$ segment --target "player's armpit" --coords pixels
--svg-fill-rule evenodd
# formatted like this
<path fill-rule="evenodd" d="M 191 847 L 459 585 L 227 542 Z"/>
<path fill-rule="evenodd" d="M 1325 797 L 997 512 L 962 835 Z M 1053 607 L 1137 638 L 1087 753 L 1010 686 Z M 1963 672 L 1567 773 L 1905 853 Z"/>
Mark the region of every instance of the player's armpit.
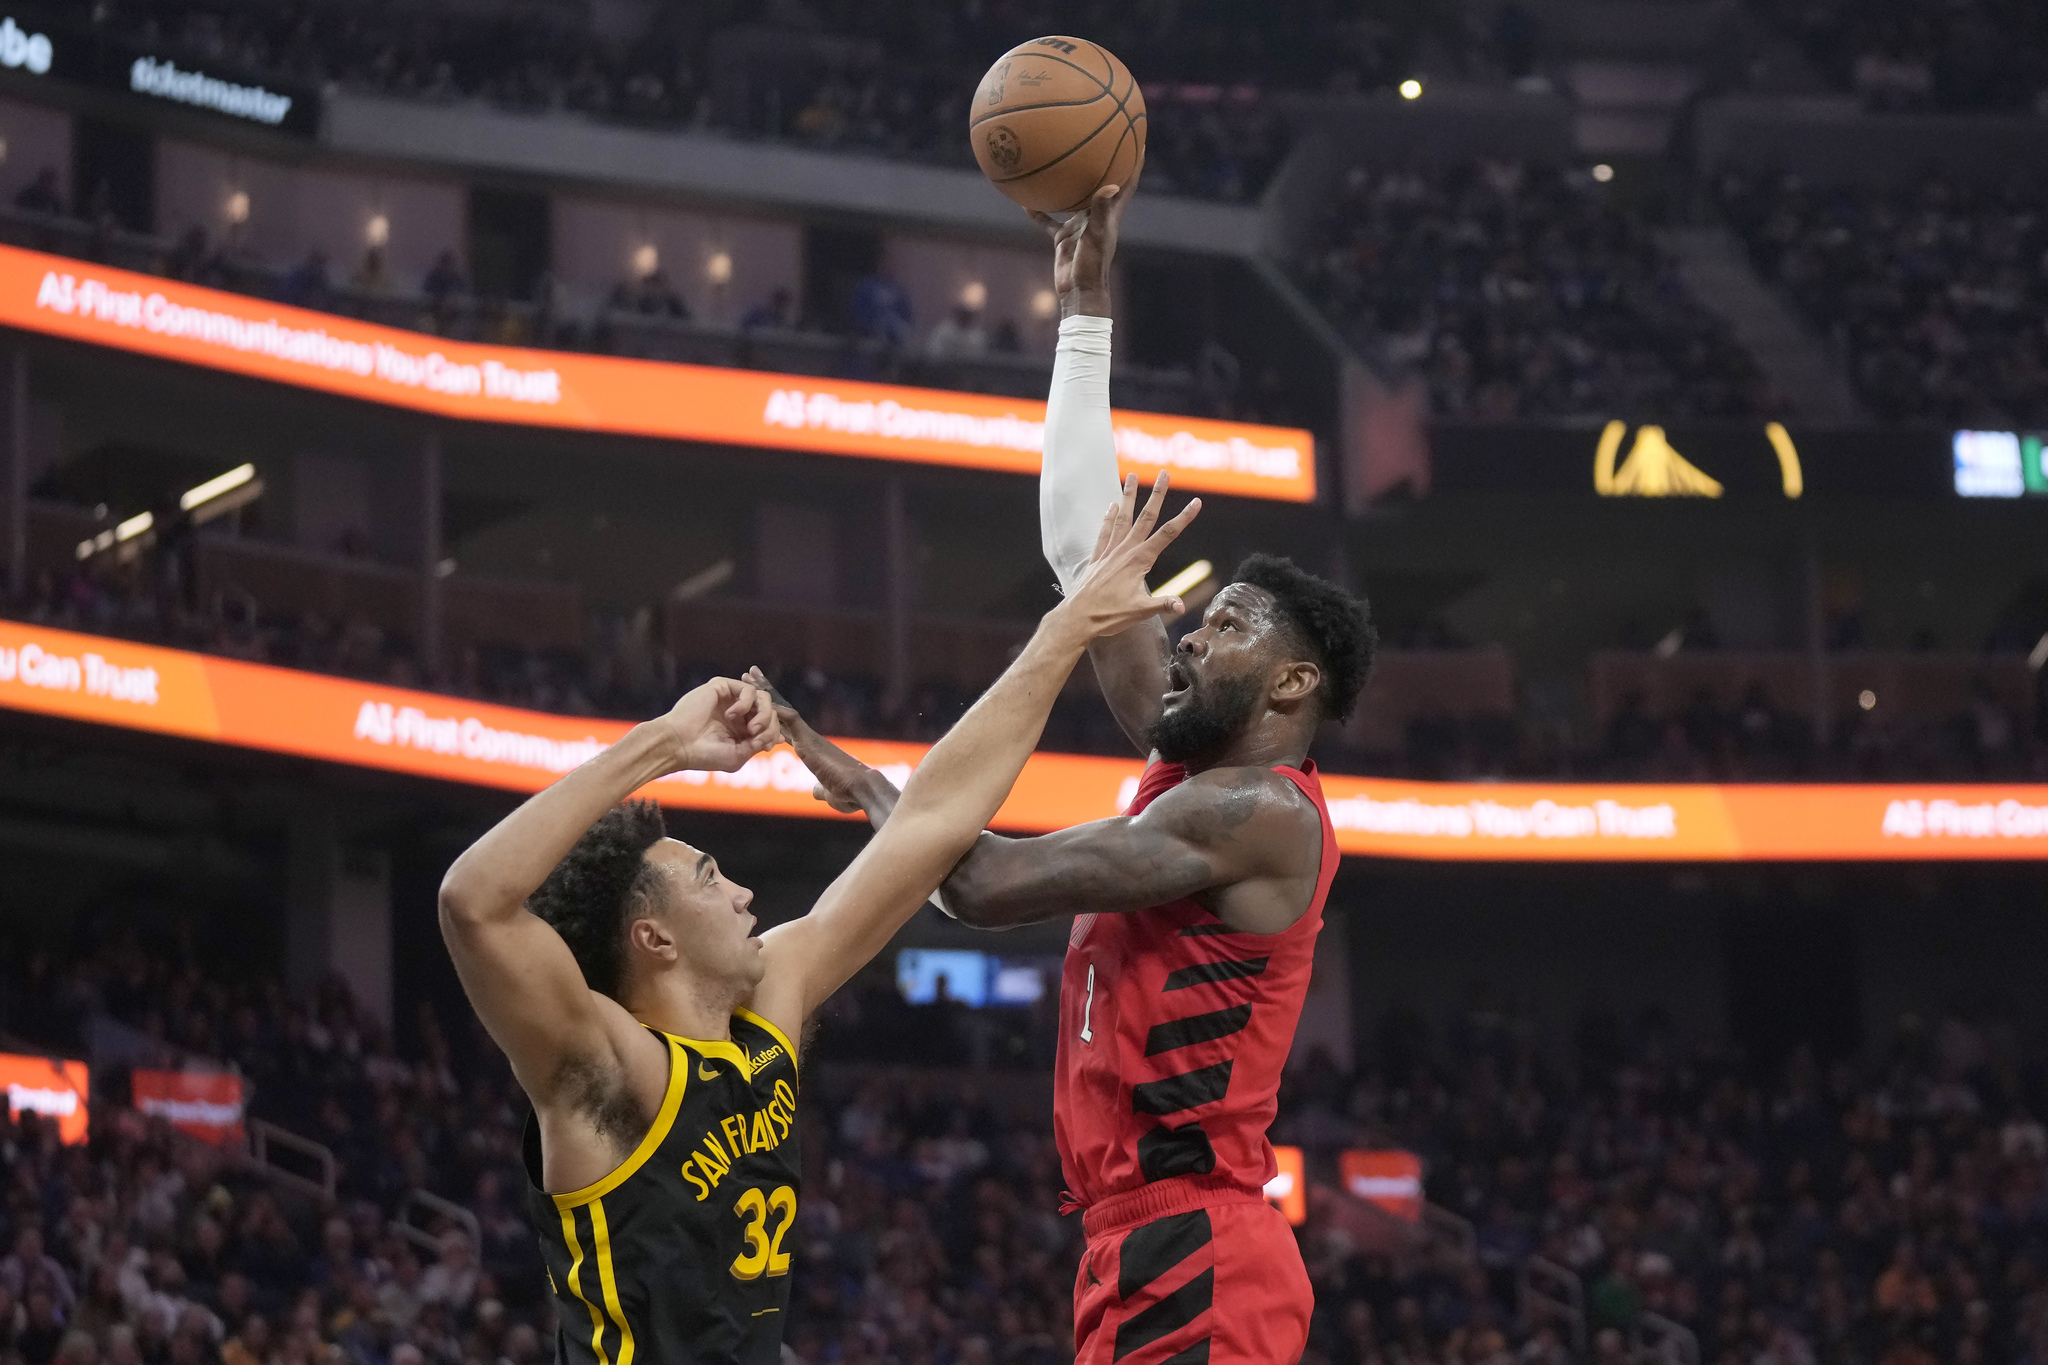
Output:
<path fill-rule="evenodd" d="M 1266 769 L 1234 768 L 1202 773 L 1166 793 L 1137 816 L 1106 819 L 1031 839 L 1007 839 L 985 833 L 942 886 L 947 908 L 962 922 L 985 928 L 1006 928 L 1075 914 L 1131 912 L 1189 896 L 1199 900 L 1249 882 L 1297 879 L 1304 845 L 1319 859 L 1320 837 L 1304 842 L 1303 833 L 1316 814 L 1295 796 L 1292 784 Z M 1246 925 L 1248 932 L 1272 932 L 1284 926 Z M 1233 906 L 1211 906 L 1229 920 Z M 1316 868 L 1313 860 L 1305 868 L 1312 883 Z"/>
<path fill-rule="evenodd" d="M 570 950 L 553 928 L 525 910 L 510 916 L 472 914 L 458 901 L 444 895 L 440 909 L 443 933 L 463 987 L 490 1034 L 505 1053 L 523 1089 L 538 1108 L 584 1104 L 593 1074 L 630 1069 L 641 1083 L 634 1089 L 658 1091 L 665 1082 L 666 1061 L 657 1042 L 615 1002 L 590 991 Z"/>

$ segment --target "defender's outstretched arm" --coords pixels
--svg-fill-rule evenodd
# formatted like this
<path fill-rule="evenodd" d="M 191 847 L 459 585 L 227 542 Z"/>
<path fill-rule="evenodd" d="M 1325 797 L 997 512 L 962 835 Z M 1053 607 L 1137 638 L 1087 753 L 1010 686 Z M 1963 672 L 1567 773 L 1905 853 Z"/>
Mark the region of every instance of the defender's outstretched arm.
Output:
<path fill-rule="evenodd" d="M 1054 700 L 1089 642 L 1182 609 L 1179 602 L 1153 598 L 1145 588 L 1145 572 L 1201 508 L 1196 500 L 1154 531 L 1168 482 L 1163 474 L 1144 510 L 1133 515 L 1135 479 L 1103 518 L 1095 556 L 1073 592 L 1044 619 L 1018 659 L 923 760 L 893 806 L 893 817 L 806 916 L 762 936 L 769 963 L 752 1007 L 794 1037 L 806 1017 L 875 955 L 935 889 L 999 808 L 1036 744 Z"/>

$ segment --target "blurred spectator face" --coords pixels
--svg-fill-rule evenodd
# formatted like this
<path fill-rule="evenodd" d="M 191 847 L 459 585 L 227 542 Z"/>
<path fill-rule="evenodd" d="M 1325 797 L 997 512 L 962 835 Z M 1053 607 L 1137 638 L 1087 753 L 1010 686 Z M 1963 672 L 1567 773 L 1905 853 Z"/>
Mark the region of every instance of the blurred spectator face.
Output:
<path fill-rule="evenodd" d="M 507 1333 L 505 1340 L 505 1357 L 515 1365 L 533 1365 L 540 1360 L 540 1343 L 538 1335 L 533 1328 L 525 1324 L 520 1324 Z"/>

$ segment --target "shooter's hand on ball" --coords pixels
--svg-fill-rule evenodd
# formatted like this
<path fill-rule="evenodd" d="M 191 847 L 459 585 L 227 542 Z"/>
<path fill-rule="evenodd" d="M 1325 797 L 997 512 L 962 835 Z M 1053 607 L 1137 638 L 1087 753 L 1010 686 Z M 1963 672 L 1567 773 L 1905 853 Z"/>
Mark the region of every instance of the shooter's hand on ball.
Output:
<path fill-rule="evenodd" d="M 1063 222 L 1042 211 L 1026 210 L 1051 236 L 1055 246 L 1054 281 L 1062 318 L 1073 316 L 1111 317 L 1109 277 L 1119 235 L 1121 219 L 1141 179 L 1144 161 L 1142 152 L 1126 184 L 1104 186 L 1093 195 L 1088 207 L 1069 215 Z"/>

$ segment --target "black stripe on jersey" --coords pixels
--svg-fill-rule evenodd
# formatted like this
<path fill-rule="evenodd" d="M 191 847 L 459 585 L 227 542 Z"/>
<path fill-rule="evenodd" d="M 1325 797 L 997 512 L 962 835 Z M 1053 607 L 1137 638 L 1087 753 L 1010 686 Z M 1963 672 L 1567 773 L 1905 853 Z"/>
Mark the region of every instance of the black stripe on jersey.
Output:
<path fill-rule="evenodd" d="M 1169 992 L 1201 984 L 1220 982 L 1260 975 L 1266 968 L 1270 958 L 1260 957 L 1251 959 L 1206 962 L 1179 969 L 1168 976 L 1162 989 Z"/>
<path fill-rule="evenodd" d="M 1212 1307 L 1215 1272 L 1213 1266 L 1140 1312 L 1123 1321 L 1118 1327 L 1113 1348 L 1112 1360 L 1118 1360 L 1188 1325 Z"/>
<path fill-rule="evenodd" d="M 1220 1010 L 1191 1016 L 1154 1026 L 1148 1032 L 1145 1053 L 1147 1057 L 1232 1035 L 1246 1029 L 1253 1009 L 1249 1003 Z"/>
<path fill-rule="evenodd" d="M 1221 1099 L 1226 1093 L 1233 1066 L 1232 1059 L 1195 1070 L 1132 1086 L 1133 1113 L 1166 1115 L 1194 1108 Z"/>
<path fill-rule="evenodd" d="M 1178 1127 L 1158 1127 L 1142 1135 L 1136 1145 L 1142 1175 L 1148 1183 L 1180 1175 L 1200 1175 L 1212 1173 L 1218 1163 L 1208 1134 L 1199 1123 L 1189 1123 Z"/>
<path fill-rule="evenodd" d="M 1119 1251 L 1118 1298 L 1127 1302 L 1146 1286 L 1158 1279 L 1212 1240 L 1211 1220 L 1206 1209 L 1197 1209 L 1187 1213 L 1161 1218 L 1141 1226 L 1126 1235 Z"/>
<path fill-rule="evenodd" d="M 1236 931 L 1226 924 L 1218 923 L 1216 924 L 1197 924 L 1180 929 L 1178 937 L 1198 937 L 1228 934 Z"/>
<path fill-rule="evenodd" d="M 1160 1365 L 1206 1365 L 1210 1357 L 1211 1338 L 1205 1337 L 1164 1361 Z"/>

